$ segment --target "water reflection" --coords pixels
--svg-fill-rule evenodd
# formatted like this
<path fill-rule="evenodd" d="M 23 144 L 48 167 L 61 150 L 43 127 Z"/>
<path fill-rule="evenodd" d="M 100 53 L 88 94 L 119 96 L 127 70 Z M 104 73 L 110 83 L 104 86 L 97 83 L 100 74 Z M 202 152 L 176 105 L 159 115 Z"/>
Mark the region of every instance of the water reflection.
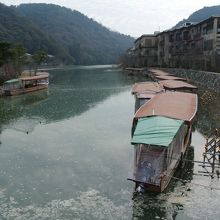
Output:
<path fill-rule="evenodd" d="M 76 116 L 90 109 L 110 96 L 131 88 L 128 86 L 132 83 L 133 79 L 126 77 L 122 74 L 118 74 L 118 69 L 113 69 L 109 66 L 104 67 L 102 66 L 94 66 L 93 68 L 89 67 L 68 68 L 67 69 L 50 71 L 50 87 L 49 91 L 42 91 L 14 97 L 8 97 L 0 100 L 0 125 L 7 124 L 14 120 L 21 117 L 30 118 L 38 118 L 46 123 L 57 121 Z"/>
<path fill-rule="evenodd" d="M 131 213 L 129 209 L 130 203 L 130 186 L 126 179 L 129 168 L 128 164 L 132 157 L 132 147 L 130 147 L 130 123 L 134 109 L 129 107 L 133 104 L 133 98 L 130 94 L 130 86 L 133 80 L 120 73 L 108 70 L 104 77 L 101 69 L 98 74 L 94 73 L 92 77 L 96 76 L 97 84 L 82 81 L 81 88 L 75 89 L 77 82 L 70 83 L 69 77 L 72 73 L 59 72 L 51 73 L 52 79 L 50 90 L 46 98 L 36 102 L 32 102 L 32 93 L 24 97 L 15 97 L 4 99 L 4 113 L 8 107 L 13 110 L 13 116 L 6 118 L 1 138 L 3 143 L 0 149 L 0 218 L 43 219 L 51 218 L 56 219 L 128 219 Z M 62 99 L 56 109 L 47 106 L 50 102 L 53 106 L 57 101 L 58 93 Z M 66 89 L 72 88 L 69 96 L 75 97 L 69 107 L 68 100 Z M 67 80 L 59 84 L 59 74 L 66 74 Z M 21 102 L 22 110 L 18 111 L 18 102 Z M 90 70 L 86 79 L 90 79 Z M 83 103 L 76 103 L 80 98 Z M 94 92 L 97 96 L 91 97 Z M 86 78 L 84 73 L 81 77 Z M 29 133 L 24 133 L 28 129 Z"/>
<path fill-rule="evenodd" d="M 184 170 L 177 172 L 175 177 L 188 181 L 186 182 L 174 179 L 164 193 L 160 194 L 149 193 L 142 195 L 133 195 L 134 184 L 126 180 L 127 176 L 133 165 L 133 148 L 130 144 L 130 131 L 133 114 L 134 100 L 130 93 L 131 85 L 136 81 L 144 81 L 145 79 L 138 76 L 132 77 L 126 75 L 113 68 L 100 66 L 95 68 L 87 67 L 72 68 L 51 71 L 51 82 L 49 92 L 44 91 L 15 97 L 0 99 L 0 138 L 2 142 L 0 146 L 0 219 L 127 219 L 174 219 L 178 220 L 191 219 L 203 219 L 207 215 L 209 219 L 219 219 L 219 202 L 220 192 L 199 186 L 193 183 L 199 183 L 205 185 L 216 185 L 220 183 L 216 180 L 211 180 L 194 174 L 201 168 L 195 164 L 189 162 L 185 164 Z M 200 106 L 198 120 L 196 127 L 203 133 L 209 125 L 215 127 L 215 116 L 219 121 L 217 109 L 214 111 L 206 105 Z M 186 158 L 200 160 L 203 150 L 204 136 L 196 129 L 191 140 L 194 148 L 190 148 Z M 208 212 L 203 208 L 210 205 Z"/>

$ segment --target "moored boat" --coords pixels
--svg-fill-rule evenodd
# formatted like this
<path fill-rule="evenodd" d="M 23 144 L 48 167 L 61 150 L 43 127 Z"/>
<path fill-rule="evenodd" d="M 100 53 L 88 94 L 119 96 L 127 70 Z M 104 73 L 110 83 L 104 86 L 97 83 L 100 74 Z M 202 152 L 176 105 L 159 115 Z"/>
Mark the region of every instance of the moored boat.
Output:
<path fill-rule="evenodd" d="M 170 181 L 187 148 L 190 144 L 191 138 L 192 122 L 197 111 L 197 95 L 191 93 L 173 92 L 159 93 L 137 111 L 134 117 L 132 129 L 132 144 L 135 145 L 134 168 L 132 176 L 128 178 L 136 183 L 136 187 L 142 187 L 151 191 L 161 192 L 166 188 Z"/>
<path fill-rule="evenodd" d="M 197 87 L 193 85 L 186 82 L 185 82 L 178 80 L 163 80 L 159 81 L 159 83 L 160 84 L 165 88 L 163 89 L 176 91 L 189 92 L 193 92 L 198 89 L 197 88 Z"/>
<path fill-rule="evenodd" d="M 162 76 L 158 75 L 157 75 L 154 77 L 158 80 L 174 80 L 187 81 L 185 78 L 173 76 L 167 75 Z"/>
<path fill-rule="evenodd" d="M 153 75 L 158 76 L 171 76 L 173 75 L 162 70 L 156 69 L 149 69 L 149 70 Z"/>
<path fill-rule="evenodd" d="M 46 89 L 48 88 L 49 80 L 49 75 L 36 75 L 38 76 L 23 77 L 10 80 L 4 82 L 3 87 L 3 94 L 7 96 L 19 95 L 22 94 L 39 90 Z"/>
<path fill-rule="evenodd" d="M 156 95 L 156 94 L 160 93 L 164 91 L 163 86 L 159 84 L 156 82 L 139 82 L 141 83 L 136 83 L 133 85 L 131 93 L 135 96 L 135 112 L 143 105 Z"/>

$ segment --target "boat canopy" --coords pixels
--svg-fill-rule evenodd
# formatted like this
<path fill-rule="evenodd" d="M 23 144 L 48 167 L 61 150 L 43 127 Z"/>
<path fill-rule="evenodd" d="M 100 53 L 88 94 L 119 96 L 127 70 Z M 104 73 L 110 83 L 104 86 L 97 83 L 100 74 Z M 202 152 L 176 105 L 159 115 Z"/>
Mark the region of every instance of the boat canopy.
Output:
<path fill-rule="evenodd" d="M 136 113 L 133 120 L 137 120 L 138 118 L 142 118 L 150 116 L 162 116 L 176 119 L 191 122 L 195 116 L 195 115 L 197 111 L 197 98 L 198 100 L 197 94 L 180 92 L 163 92 L 165 93 L 160 93 L 155 96 L 148 102 L 141 107 L 139 109 Z"/>
<path fill-rule="evenodd" d="M 158 83 L 154 82 L 141 82 L 139 83 L 135 83 L 132 88 L 132 94 L 141 93 L 157 93 L 162 92 L 163 88 L 163 86 Z"/>
<path fill-rule="evenodd" d="M 12 79 L 5 82 L 3 83 L 6 84 L 18 83 L 22 81 L 18 78 L 14 79 Z"/>
<path fill-rule="evenodd" d="M 167 80 L 163 80 L 158 82 L 166 89 L 174 89 L 172 90 L 179 89 L 197 89 L 197 87 L 193 85 L 182 81 L 177 80 L 173 80 L 169 79 Z"/>
<path fill-rule="evenodd" d="M 34 76 L 24 77 L 19 78 L 23 81 L 32 81 L 37 80 L 48 79 L 48 75 L 38 75 Z"/>
<path fill-rule="evenodd" d="M 131 143 L 134 144 L 139 144 L 156 145 L 162 147 L 168 147 L 174 138 L 184 121 L 165 117 L 159 116 L 154 116 L 150 117 L 142 118 L 139 119 L 133 135 Z"/>
<path fill-rule="evenodd" d="M 164 76 L 173 75 L 162 70 L 156 69 L 151 69 L 148 71 L 152 72 L 155 76 L 159 76 L 157 75 L 162 76 Z"/>
<path fill-rule="evenodd" d="M 12 79 L 7 81 L 3 83 L 3 90 L 6 90 L 4 91 L 9 90 L 20 89 L 22 86 L 22 81 L 18 78 L 16 79 Z"/>
<path fill-rule="evenodd" d="M 157 79 L 164 80 L 174 80 L 187 81 L 185 78 L 172 76 L 166 75 L 162 76 L 159 75 L 155 76 Z"/>

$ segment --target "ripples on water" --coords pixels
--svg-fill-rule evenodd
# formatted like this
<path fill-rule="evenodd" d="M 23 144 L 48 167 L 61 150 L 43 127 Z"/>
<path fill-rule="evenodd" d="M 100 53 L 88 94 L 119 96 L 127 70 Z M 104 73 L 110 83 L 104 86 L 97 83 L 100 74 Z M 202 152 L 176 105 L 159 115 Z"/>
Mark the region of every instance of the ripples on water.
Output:
<path fill-rule="evenodd" d="M 132 169 L 133 157 L 133 148 L 130 144 L 130 129 L 134 108 L 134 100 L 130 93 L 131 86 L 136 81 L 142 81 L 146 79 L 139 77 L 132 77 L 125 75 L 118 70 L 109 66 L 96 66 L 92 68 L 88 67 L 69 68 L 61 70 L 50 71 L 50 90 L 14 97 L 0 99 L 0 138 L 2 143 L 0 147 L 0 219 L 130 219 L 176 219 L 180 220 L 191 219 L 219 219 L 220 211 L 219 212 L 220 191 L 209 187 L 220 187 L 219 180 L 197 175 L 201 167 L 190 162 L 181 170 L 176 173 L 176 177 L 188 181 L 185 183 L 181 181 L 173 180 L 167 190 L 161 194 L 148 193 L 141 195 L 133 194 L 134 184 L 126 180 L 129 173 Z M 219 124 L 219 97 L 216 93 L 211 95 L 201 88 L 199 94 L 201 100 L 195 130 L 192 141 L 192 146 L 188 151 L 188 159 L 201 160 L 205 138 L 201 133 L 206 134 Z"/>

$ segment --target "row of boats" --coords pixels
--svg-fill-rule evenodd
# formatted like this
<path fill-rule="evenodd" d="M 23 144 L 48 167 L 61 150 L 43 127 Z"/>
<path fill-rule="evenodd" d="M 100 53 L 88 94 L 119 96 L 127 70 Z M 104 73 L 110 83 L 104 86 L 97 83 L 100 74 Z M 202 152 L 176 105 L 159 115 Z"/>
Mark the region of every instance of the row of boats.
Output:
<path fill-rule="evenodd" d="M 132 124 L 132 140 L 131 142 L 134 146 L 134 168 L 132 176 L 127 179 L 135 182 L 137 191 L 147 190 L 151 191 L 162 192 L 168 185 L 173 176 L 175 171 L 180 163 L 182 161 L 187 148 L 191 144 L 192 124 L 197 111 L 198 99 L 196 92 L 197 87 L 186 82 L 186 79 L 173 76 L 170 74 L 161 70 L 151 69 L 148 73 L 156 80 L 153 82 L 145 82 L 135 83 L 132 88 L 132 93 L 135 97 L 135 113 Z"/>

